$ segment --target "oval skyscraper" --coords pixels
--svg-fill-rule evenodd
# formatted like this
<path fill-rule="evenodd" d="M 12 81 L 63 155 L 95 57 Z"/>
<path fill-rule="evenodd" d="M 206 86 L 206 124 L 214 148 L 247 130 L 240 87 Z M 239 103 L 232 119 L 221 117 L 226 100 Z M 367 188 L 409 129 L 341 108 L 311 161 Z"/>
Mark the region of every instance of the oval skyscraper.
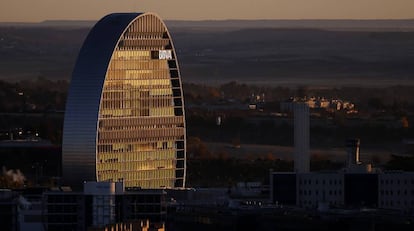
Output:
<path fill-rule="evenodd" d="M 62 155 L 63 177 L 64 182 L 70 185 L 79 185 L 84 181 L 123 181 L 126 187 L 157 188 L 163 187 L 172 188 L 185 186 L 185 142 L 185 123 L 182 87 L 179 69 L 171 37 L 165 25 L 159 17 L 151 13 L 116 13 L 104 17 L 92 28 L 81 49 L 73 74 L 66 107 L 63 135 Z"/>

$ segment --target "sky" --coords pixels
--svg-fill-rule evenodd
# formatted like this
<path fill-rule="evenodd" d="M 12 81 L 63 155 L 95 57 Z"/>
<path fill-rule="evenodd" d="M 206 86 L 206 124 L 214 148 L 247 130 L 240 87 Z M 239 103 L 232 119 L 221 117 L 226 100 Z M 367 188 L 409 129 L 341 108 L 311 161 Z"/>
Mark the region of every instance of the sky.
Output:
<path fill-rule="evenodd" d="M 46 20 L 97 20 L 107 14 L 115 12 L 155 12 L 163 18 L 173 20 L 204 20 L 209 19 L 213 20 L 230 19 L 409 19 L 414 19 L 414 0 L 0 0 L 0 22 L 38 22 Z"/>

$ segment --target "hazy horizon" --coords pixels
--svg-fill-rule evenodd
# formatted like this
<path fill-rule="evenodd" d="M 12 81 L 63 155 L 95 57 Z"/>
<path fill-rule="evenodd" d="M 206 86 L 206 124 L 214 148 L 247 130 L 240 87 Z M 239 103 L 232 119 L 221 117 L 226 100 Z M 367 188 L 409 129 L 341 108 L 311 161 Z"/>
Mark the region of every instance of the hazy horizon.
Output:
<path fill-rule="evenodd" d="M 198 22 L 206 22 L 237 21 L 414 21 L 414 17 L 412 18 L 390 19 L 356 19 L 358 18 L 352 19 L 320 19 L 316 18 L 312 19 L 276 19 L 278 18 L 272 19 L 259 19 L 261 18 L 255 19 L 213 19 L 166 19 L 163 21 L 173 21 Z M 75 22 L 79 21 L 80 22 L 95 22 L 101 19 L 100 18 L 94 19 L 60 19 L 45 19 L 41 21 L 0 21 L 0 23 L 12 23 L 21 24 L 19 23 L 26 24 L 32 24 L 48 22 L 71 22 L 71 21 Z M 117 13 L 116 11 L 112 13 Z"/>
<path fill-rule="evenodd" d="M 128 0 L 76 0 L 72 1 L 52 0 L 40 0 L 36 1 L 22 0 L 18 1 L 2 0 L 0 4 L 0 22 L 41 22 L 47 20 L 97 20 L 107 14 L 114 12 L 154 12 L 160 15 L 164 20 L 187 20 L 191 21 L 210 20 L 264 20 L 268 19 L 285 20 L 357 20 L 376 19 L 380 20 L 407 19 L 414 19 L 414 1 L 408 0 L 365 0 L 361 1 L 349 0 L 333 1 L 329 0 L 229 0 L 224 2 L 219 0 L 201 1 L 183 0 L 167 1 L 142 0 L 138 1 Z"/>

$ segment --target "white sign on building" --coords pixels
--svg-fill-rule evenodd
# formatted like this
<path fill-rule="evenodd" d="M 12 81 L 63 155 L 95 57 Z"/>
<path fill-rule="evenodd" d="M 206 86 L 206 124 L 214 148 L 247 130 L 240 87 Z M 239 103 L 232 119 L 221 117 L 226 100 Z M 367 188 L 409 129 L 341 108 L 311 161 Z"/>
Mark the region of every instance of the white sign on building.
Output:
<path fill-rule="evenodd" d="M 159 59 L 165 59 L 169 60 L 167 59 L 172 59 L 172 54 L 171 50 L 159 50 Z"/>

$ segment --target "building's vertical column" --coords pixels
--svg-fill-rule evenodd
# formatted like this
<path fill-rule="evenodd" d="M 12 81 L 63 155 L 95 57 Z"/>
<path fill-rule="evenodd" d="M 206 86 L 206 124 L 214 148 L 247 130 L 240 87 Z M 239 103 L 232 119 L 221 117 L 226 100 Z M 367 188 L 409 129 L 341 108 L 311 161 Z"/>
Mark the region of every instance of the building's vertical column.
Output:
<path fill-rule="evenodd" d="M 103 227 L 106 225 L 116 222 L 116 209 L 115 198 L 117 194 L 123 194 L 124 187 L 122 182 L 84 182 L 84 194 L 92 197 L 92 225 L 95 227 Z"/>
<path fill-rule="evenodd" d="M 305 103 L 293 103 L 294 123 L 294 171 L 300 173 L 304 173 L 309 172 L 310 165 L 309 142 L 309 109 L 308 105 Z"/>
<path fill-rule="evenodd" d="M 274 187 L 273 189 L 274 185 L 274 178 L 273 169 L 269 169 L 269 190 L 270 202 L 272 203 L 276 202 L 274 200 Z"/>
<path fill-rule="evenodd" d="M 361 164 L 359 158 L 359 154 L 360 140 L 358 139 L 347 139 L 346 141 L 347 159 L 347 168 L 350 169 L 355 166 Z"/>

